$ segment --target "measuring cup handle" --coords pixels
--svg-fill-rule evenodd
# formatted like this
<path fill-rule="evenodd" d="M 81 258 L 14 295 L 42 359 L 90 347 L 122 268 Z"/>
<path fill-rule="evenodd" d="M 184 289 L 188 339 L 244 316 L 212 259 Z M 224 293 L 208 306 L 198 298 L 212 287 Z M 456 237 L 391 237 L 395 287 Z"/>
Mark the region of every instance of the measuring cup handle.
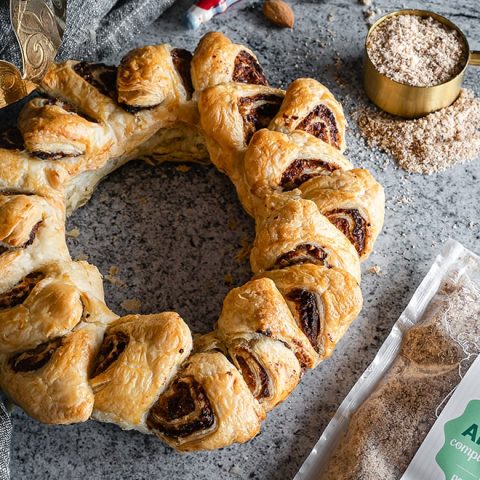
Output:
<path fill-rule="evenodd" d="M 480 66 L 480 51 L 471 51 L 470 54 L 471 52 L 469 63 L 469 65 Z"/>

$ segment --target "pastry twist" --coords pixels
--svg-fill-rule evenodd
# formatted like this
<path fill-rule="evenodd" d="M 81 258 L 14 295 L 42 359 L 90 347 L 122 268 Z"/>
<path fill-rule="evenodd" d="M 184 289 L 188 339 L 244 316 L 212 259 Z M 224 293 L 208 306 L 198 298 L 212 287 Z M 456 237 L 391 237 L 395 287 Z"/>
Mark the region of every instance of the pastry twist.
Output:
<path fill-rule="evenodd" d="M 44 423 L 75 423 L 91 418 L 156 435 L 174 448 L 185 451 L 220 448 L 255 437 L 266 414 L 290 394 L 306 371 L 327 358 L 361 309 L 360 262 L 369 255 L 383 222 L 384 190 L 367 171 L 355 168 L 342 154 L 345 147 L 345 120 L 342 109 L 328 89 L 313 79 L 297 79 L 284 91 L 270 87 L 254 53 L 219 33 L 208 33 L 200 42 L 194 54 L 165 45 L 143 47 L 127 53 L 118 67 L 70 61 L 52 67 L 42 83 L 40 94 L 22 109 L 17 128 L 1 134 L 0 165 L 0 341 L 0 385 L 4 392 L 30 415 Z M 214 331 L 193 340 L 187 324 L 175 312 L 118 317 L 105 306 L 101 276 L 95 266 L 71 260 L 65 242 L 64 215 L 87 201 L 99 180 L 132 158 L 204 161 L 208 158 L 230 177 L 246 210 L 256 219 L 257 234 L 250 258 L 254 279 L 228 293 Z"/>

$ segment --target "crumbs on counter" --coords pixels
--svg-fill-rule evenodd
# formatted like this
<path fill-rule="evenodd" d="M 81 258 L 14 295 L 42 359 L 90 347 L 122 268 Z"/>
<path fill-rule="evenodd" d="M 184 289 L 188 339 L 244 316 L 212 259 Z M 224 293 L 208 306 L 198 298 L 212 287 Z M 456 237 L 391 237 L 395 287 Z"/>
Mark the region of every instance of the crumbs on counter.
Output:
<path fill-rule="evenodd" d="M 191 168 L 191 166 L 183 164 L 178 166 L 177 165 L 176 170 L 179 172 L 184 173 L 188 172 Z"/>
<path fill-rule="evenodd" d="M 66 236 L 74 239 L 78 238 L 80 234 L 80 230 L 78 228 L 74 228 L 66 232 Z"/>
<path fill-rule="evenodd" d="M 378 265 L 374 265 L 367 269 L 368 274 L 369 273 L 370 273 L 374 274 L 378 276 L 380 276 L 382 272 L 381 271 L 381 267 Z"/>
<path fill-rule="evenodd" d="M 141 303 L 138 299 L 132 298 L 134 299 L 129 299 L 123 300 L 120 304 L 121 308 L 129 312 L 131 312 L 135 313 L 139 311 L 141 307 Z"/>

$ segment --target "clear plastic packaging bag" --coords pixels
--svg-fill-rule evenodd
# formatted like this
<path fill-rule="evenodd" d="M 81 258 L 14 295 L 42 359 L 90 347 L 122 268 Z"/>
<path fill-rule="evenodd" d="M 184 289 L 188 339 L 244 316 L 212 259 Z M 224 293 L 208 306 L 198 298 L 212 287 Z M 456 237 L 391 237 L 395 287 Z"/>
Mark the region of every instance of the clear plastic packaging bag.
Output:
<path fill-rule="evenodd" d="M 449 416 L 464 410 L 468 402 L 466 398 L 456 399 L 456 408 L 449 404 L 451 397 L 480 352 L 480 258 L 455 241 L 449 240 L 437 258 L 372 362 L 348 394 L 296 476 L 294 480 L 381 480 L 442 478 L 464 478 L 453 474 L 448 477 L 441 461 L 435 461 L 435 456 L 444 443 L 443 423 L 436 428 L 434 437 L 424 449 L 422 444 L 447 404 Z M 454 443 L 449 448 L 465 457 L 466 469 L 480 469 L 480 453 L 477 467 Z M 479 384 L 480 360 L 474 366 L 479 372 L 470 372 L 466 382 Z M 417 458 L 416 454 L 421 445 L 424 452 L 425 458 Z M 462 459 L 446 462 L 461 463 Z M 410 472 L 427 472 L 420 475 Z M 476 452 L 474 444 L 470 450 Z"/>

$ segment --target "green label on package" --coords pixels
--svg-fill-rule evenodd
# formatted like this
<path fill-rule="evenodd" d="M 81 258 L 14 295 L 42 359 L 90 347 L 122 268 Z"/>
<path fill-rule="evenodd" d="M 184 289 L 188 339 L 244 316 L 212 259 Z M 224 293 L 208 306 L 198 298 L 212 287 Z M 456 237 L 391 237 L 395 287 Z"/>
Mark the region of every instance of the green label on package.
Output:
<path fill-rule="evenodd" d="M 447 422 L 444 427 L 445 437 L 445 442 L 442 448 L 436 456 L 436 461 L 445 474 L 446 479 L 480 479 L 480 400 L 472 400 L 468 404 L 463 414 L 457 418 Z"/>
<path fill-rule="evenodd" d="M 402 480 L 480 480 L 480 383 L 478 379 L 480 375 L 480 357 L 478 357 L 469 369 L 423 442 L 401 479 Z"/>

